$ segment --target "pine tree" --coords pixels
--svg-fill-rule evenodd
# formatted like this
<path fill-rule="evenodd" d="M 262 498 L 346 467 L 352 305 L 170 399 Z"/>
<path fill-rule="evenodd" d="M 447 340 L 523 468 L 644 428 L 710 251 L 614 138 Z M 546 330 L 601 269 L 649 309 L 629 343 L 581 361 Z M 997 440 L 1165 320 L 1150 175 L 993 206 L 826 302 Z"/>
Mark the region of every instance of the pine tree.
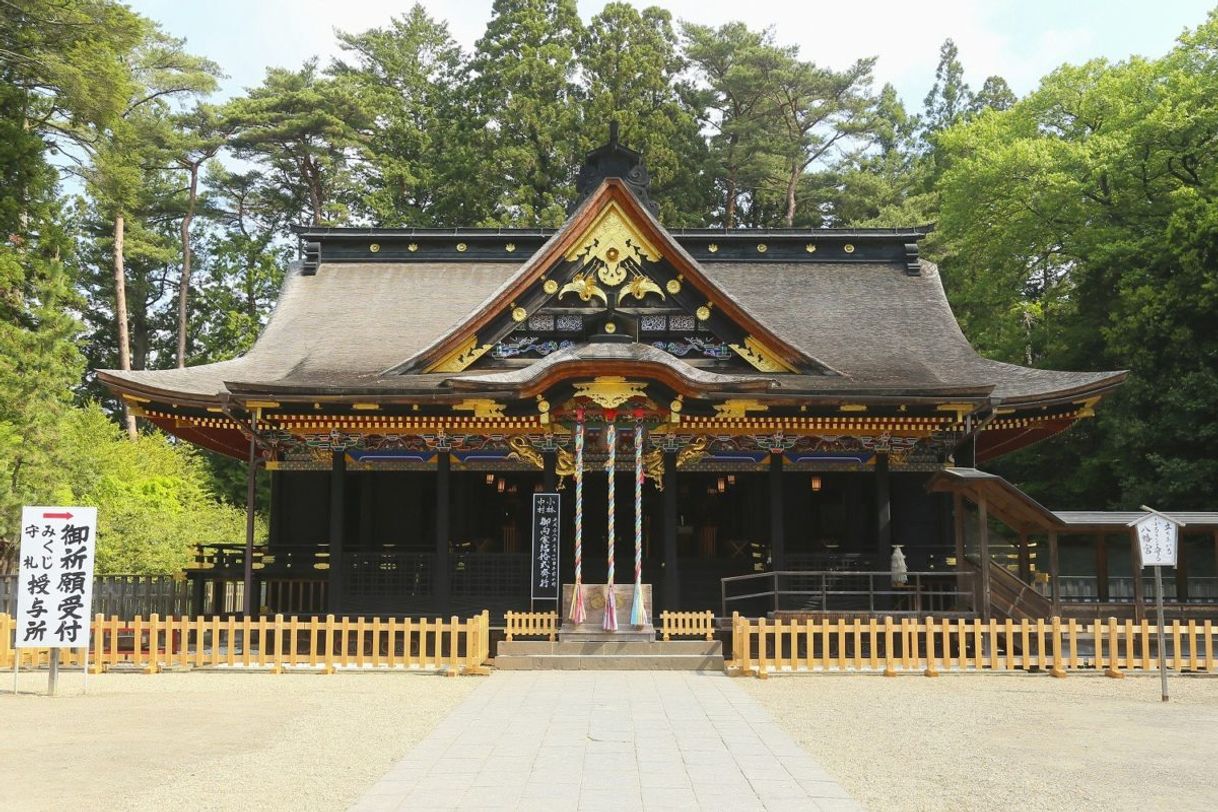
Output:
<path fill-rule="evenodd" d="M 488 224 L 557 226 L 563 222 L 572 194 L 579 142 L 576 134 L 582 130 L 579 101 L 581 93 L 574 81 L 577 67 L 576 54 L 582 30 L 574 0 L 495 0 L 485 35 L 478 40 L 471 66 L 475 110 L 483 123 L 481 164 L 486 175 L 480 180 L 496 207 Z"/>

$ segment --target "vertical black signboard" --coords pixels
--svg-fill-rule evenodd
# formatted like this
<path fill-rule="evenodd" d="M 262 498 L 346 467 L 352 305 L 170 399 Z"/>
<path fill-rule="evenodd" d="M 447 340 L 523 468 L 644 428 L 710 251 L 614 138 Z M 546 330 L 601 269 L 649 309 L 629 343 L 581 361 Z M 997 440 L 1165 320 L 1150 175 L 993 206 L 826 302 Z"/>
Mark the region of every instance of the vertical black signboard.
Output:
<path fill-rule="evenodd" d="M 532 538 L 531 597 L 535 600 L 547 600 L 558 601 L 560 596 L 559 558 L 560 542 L 560 495 L 556 493 L 533 493 Z"/>

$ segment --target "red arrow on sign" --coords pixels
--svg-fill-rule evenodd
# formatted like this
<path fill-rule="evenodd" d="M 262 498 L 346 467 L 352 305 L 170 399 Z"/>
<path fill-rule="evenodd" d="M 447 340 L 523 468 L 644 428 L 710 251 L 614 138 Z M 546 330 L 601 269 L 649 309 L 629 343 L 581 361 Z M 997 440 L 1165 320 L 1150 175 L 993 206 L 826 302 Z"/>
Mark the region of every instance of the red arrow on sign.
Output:
<path fill-rule="evenodd" d="M 70 520 L 73 515 L 69 512 L 65 512 L 61 513 L 43 513 L 43 519 L 59 519 Z"/>

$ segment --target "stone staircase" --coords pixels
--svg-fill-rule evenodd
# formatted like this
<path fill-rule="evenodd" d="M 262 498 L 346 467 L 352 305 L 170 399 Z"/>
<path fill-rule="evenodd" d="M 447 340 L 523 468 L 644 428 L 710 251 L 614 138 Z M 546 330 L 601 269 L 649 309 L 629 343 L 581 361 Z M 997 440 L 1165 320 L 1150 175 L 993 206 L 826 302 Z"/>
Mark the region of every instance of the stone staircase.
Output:
<path fill-rule="evenodd" d="M 564 641 L 499 641 L 494 662 L 495 668 L 503 670 L 671 670 L 724 672 L 722 643 L 718 641 L 692 640 L 669 641 L 647 640 L 568 640 Z"/>

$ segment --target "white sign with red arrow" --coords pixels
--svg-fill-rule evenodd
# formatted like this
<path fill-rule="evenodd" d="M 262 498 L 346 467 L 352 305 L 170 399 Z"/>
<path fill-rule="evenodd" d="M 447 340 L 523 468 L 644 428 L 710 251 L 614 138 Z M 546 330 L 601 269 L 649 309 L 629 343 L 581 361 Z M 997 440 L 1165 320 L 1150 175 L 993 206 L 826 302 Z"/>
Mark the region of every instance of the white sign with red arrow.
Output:
<path fill-rule="evenodd" d="M 96 546 L 96 507 L 53 507 L 25 506 L 22 513 L 18 584 L 16 647 L 69 648 L 88 647 L 90 638 L 90 616 Z"/>

